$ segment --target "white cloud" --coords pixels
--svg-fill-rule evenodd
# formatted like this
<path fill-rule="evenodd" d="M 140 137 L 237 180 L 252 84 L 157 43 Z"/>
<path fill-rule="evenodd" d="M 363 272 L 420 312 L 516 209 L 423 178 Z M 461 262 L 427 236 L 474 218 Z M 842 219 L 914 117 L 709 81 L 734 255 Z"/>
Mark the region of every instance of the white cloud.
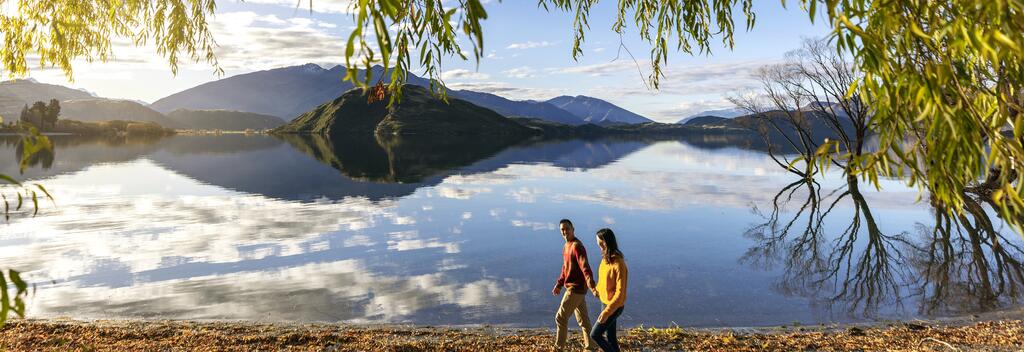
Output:
<path fill-rule="evenodd" d="M 331 34 L 326 31 L 332 24 L 309 18 L 299 17 L 282 20 L 272 16 L 262 16 L 249 12 L 234 12 L 217 15 L 211 26 L 220 47 L 216 51 L 218 60 L 224 69 L 239 69 L 243 70 L 266 69 L 308 63 L 332 64 L 345 61 L 343 57 L 345 41 L 341 37 Z"/>
<path fill-rule="evenodd" d="M 396 241 L 392 240 L 388 241 L 388 250 L 405 251 L 435 248 L 443 249 L 448 254 L 460 253 L 460 249 L 458 243 L 444 242 L 439 241 L 436 237 L 428 240 L 417 239 L 407 240 L 400 240 Z"/>
<path fill-rule="evenodd" d="M 539 195 L 545 193 L 545 190 L 535 188 L 521 187 L 520 188 L 507 191 L 507 195 L 514 200 L 519 203 L 535 203 Z"/>
<path fill-rule="evenodd" d="M 442 79 L 447 80 L 463 79 L 472 80 L 483 80 L 491 78 L 488 74 L 472 71 L 464 69 L 455 69 L 453 70 L 445 71 L 442 75 Z"/>
<path fill-rule="evenodd" d="M 436 188 L 438 195 L 443 198 L 465 200 L 469 199 L 478 194 L 486 193 L 490 193 L 492 190 L 488 188 L 460 188 L 443 186 Z"/>
<path fill-rule="evenodd" d="M 646 170 L 642 165 L 631 170 L 619 168 L 601 168 L 590 170 L 588 174 L 600 180 L 619 182 L 615 180 L 629 180 L 630 187 L 623 188 L 615 187 L 588 189 L 578 192 L 568 192 L 550 196 L 555 201 L 590 203 L 616 209 L 658 211 L 685 209 L 689 207 L 705 207 L 709 205 L 739 209 L 749 209 L 753 205 L 770 205 L 773 198 L 789 180 L 787 172 L 777 166 L 761 151 L 735 151 L 728 153 L 696 147 L 683 143 L 667 142 L 651 145 L 642 152 L 649 156 L 656 156 L 656 161 L 673 164 L 673 171 L 666 171 L 653 166 Z M 882 193 L 877 192 L 865 193 L 873 208 L 886 209 L 912 207 L 917 197 L 916 189 L 897 190 L 893 187 Z M 849 207 L 852 203 L 844 202 L 836 206 L 842 208 Z M 685 172 L 689 177 L 679 177 L 680 172 Z"/>
<path fill-rule="evenodd" d="M 180 258 L 193 262 L 225 263 L 277 255 L 292 255 L 315 251 L 331 232 L 345 230 L 351 223 L 393 216 L 394 204 L 390 201 L 374 202 L 364 198 L 353 197 L 337 202 L 330 201 L 301 204 L 255 195 L 230 193 L 209 195 L 178 194 L 172 197 L 161 194 L 125 195 L 120 187 L 81 187 L 82 180 L 105 179 L 107 175 L 122 173 L 147 176 L 154 184 L 173 184 L 182 182 L 160 168 L 149 160 L 92 167 L 84 172 L 51 178 L 47 182 L 55 198 L 61 200 L 60 206 L 48 210 L 40 217 L 8 224 L 7 233 L 15 237 L 24 235 L 33 237 L 33 243 L 16 244 L 5 247 L 9 255 L 0 255 L 0 259 L 37 276 L 56 279 L 88 274 L 93 269 L 90 263 L 105 257 L 114 257 L 133 272 L 159 269 L 164 258 Z M 372 239 L 355 236 L 344 241 L 345 245 L 372 245 Z M 94 199 L 106 199 L 103 205 L 96 205 Z M 54 258 L 62 258 L 53 263 L 47 263 Z M 33 255 L 9 254 L 29 252 Z M 98 242 L 96 235 L 106 239 Z M 109 230 L 96 232 L 100 228 Z"/>
<path fill-rule="evenodd" d="M 354 235 L 343 242 L 344 247 L 352 247 L 361 246 L 370 247 L 376 244 L 371 238 L 365 235 Z"/>
<path fill-rule="evenodd" d="M 535 231 L 546 230 L 553 230 L 557 229 L 556 223 L 551 222 L 538 222 L 523 220 L 511 220 L 510 222 L 512 226 L 516 227 L 520 227 L 529 228 Z"/>
<path fill-rule="evenodd" d="M 315 23 L 315 21 L 311 19 L 307 18 L 299 17 L 295 17 L 294 18 L 290 18 L 287 22 L 297 27 L 302 28 L 308 27 Z"/>
<path fill-rule="evenodd" d="M 500 220 L 501 216 L 502 215 L 507 212 L 507 210 L 500 208 L 496 208 L 494 209 L 490 209 L 489 212 L 490 216 L 496 220 Z"/>
<path fill-rule="evenodd" d="M 209 18 L 209 28 L 218 46 L 214 49 L 219 65 L 226 71 L 244 72 L 310 63 L 333 65 L 344 61 L 343 55 L 345 42 L 343 38 L 328 33 L 326 28 L 336 25 L 315 19 L 297 17 L 284 19 L 272 14 L 261 14 L 249 11 L 219 13 Z M 169 72 L 167 60 L 158 54 L 154 45 L 136 46 L 126 39 L 114 39 L 113 46 L 114 57 L 107 63 L 90 63 L 84 60 L 73 61 L 76 81 L 91 82 L 99 81 L 110 86 L 109 77 L 119 72 L 128 72 L 138 77 L 140 71 Z M 33 70 L 32 74 L 43 81 L 67 85 L 67 80 L 59 70 Z M 204 61 L 193 62 L 187 57 L 181 57 L 178 64 L 181 71 L 191 70 L 209 72 L 212 67 Z M 144 97 L 112 94 L 117 97 L 140 99 Z M 111 90 L 111 87 L 95 87 L 96 90 Z"/>
<path fill-rule="evenodd" d="M 578 66 L 568 67 L 548 68 L 546 71 L 553 74 L 584 74 L 592 76 L 609 76 L 626 73 L 631 74 L 638 72 L 638 65 L 640 69 L 645 67 L 647 61 L 640 61 L 636 62 L 629 60 L 620 59 L 604 63 Z"/>
<path fill-rule="evenodd" d="M 257 21 L 264 22 L 269 24 L 278 25 L 283 25 L 287 23 L 286 21 L 274 15 L 264 15 L 266 16 L 261 16 L 257 18 Z"/>
<path fill-rule="evenodd" d="M 660 80 L 659 94 L 686 95 L 723 95 L 730 92 L 740 91 L 759 88 L 760 86 L 754 76 L 756 70 L 765 65 L 776 63 L 778 60 L 751 60 L 747 61 L 724 62 L 694 65 L 675 65 L 665 68 L 665 77 Z"/>
<path fill-rule="evenodd" d="M 657 116 L 661 119 L 676 121 L 704 111 L 731 108 L 735 106 L 723 97 L 718 99 L 703 99 L 692 101 L 688 101 L 680 102 L 671 107 L 657 111 Z"/>
<path fill-rule="evenodd" d="M 392 218 L 392 224 L 399 225 L 411 225 L 416 224 L 416 219 L 410 216 L 396 216 Z"/>
<path fill-rule="evenodd" d="M 471 174 L 458 174 L 449 176 L 444 180 L 444 184 L 449 185 L 490 185 L 494 186 L 511 184 L 515 180 L 515 176 L 501 173 L 500 171 L 493 173 Z"/>
<path fill-rule="evenodd" d="M 277 5 L 290 8 L 295 9 L 297 13 L 300 11 L 310 12 L 309 11 L 325 13 L 350 13 L 352 8 L 352 0 L 316 0 L 311 3 L 306 1 L 284 0 L 246 0 L 247 3 L 264 4 Z"/>
<path fill-rule="evenodd" d="M 544 47 L 549 47 L 557 44 L 554 42 L 543 41 L 537 42 L 532 41 L 528 41 L 523 43 L 514 43 L 507 46 L 506 49 L 519 50 L 530 49 Z"/>
<path fill-rule="evenodd" d="M 722 97 L 727 93 L 758 88 L 759 84 L 754 77 L 754 72 L 761 66 L 777 62 L 777 60 L 755 60 L 699 64 L 671 65 L 664 68 L 665 77 L 661 78 L 657 90 L 650 89 L 644 84 L 649 72 L 649 61 L 619 59 L 611 62 L 570 67 L 551 67 L 544 70 L 547 74 L 581 74 L 596 77 L 621 76 L 624 81 L 620 84 L 598 86 L 587 88 L 585 94 L 608 100 L 632 98 L 639 96 L 650 97 L 657 96 L 680 100 L 684 97 L 702 96 L 706 99 L 713 96 Z"/>
<path fill-rule="evenodd" d="M 535 70 L 530 67 L 526 66 L 521 66 L 523 67 L 519 67 L 503 71 L 502 71 L 507 77 L 512 78 L 520 78 L 518 79 L 536 77 Z"/>
<path fill-rule="evenodd" d="M 485 81 L 483 82 L 459 82 L 448 84 L 448 87 L 452 89 L 464 89 L 495 94 L 509 99 L 520 100 L 545 100 L 556 96 L 563 95 L 569 90 L 566 88 L 534 88 L 518 86 L 514 86 L 504 82 Z"/>
<path fill-rule="evenodd" d="M 326 320 L 356 323 L 394 323 L 407 321 L 410 316 L 418 312 L 447 306 L 465 309 L 467 314 L 509 314 L 521 310 L 520 294 L 529 288 L 522 280 L 486 278 L 462 281 L 444 271 L 460 269 L 466 266 L 453 260 L 442 261 L 439 272 L 416 275 L 389 275 L 376 272 L 362 261 L 349 259 L 322 263 L 306 263 L 298 266 L 256 271 L 198 276 L 189 278 L 137 283 L 123 287 L 84 285 L 79 282 L 59 283 L 39 290 L 29 302 L 32 317 L 48 317 L 64 315 L 79 317 L 108 317 L 123 314 L 129 317 L 158 316 L 170 319 L 236 319 L 294 321 Z M 292 304 L 280 304 L 281 297 L 287 297 Z"/>

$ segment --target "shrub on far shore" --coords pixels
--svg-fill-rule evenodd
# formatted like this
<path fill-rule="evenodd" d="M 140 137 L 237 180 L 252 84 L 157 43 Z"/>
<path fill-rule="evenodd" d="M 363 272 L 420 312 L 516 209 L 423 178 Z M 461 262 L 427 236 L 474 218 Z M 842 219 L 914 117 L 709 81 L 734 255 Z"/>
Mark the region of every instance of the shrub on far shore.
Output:
<path fill-rule="evenodd" d="M 74 135 L 91 136 L 134 136 L 157 137 L 167 136 L 175 134 L 175 130 L 164 127 L 154 122 L 115 120 L 92 122 L 88 122 L 64 119 L 57 122 L 55 126 L 43 129 L 42 132 L 47 133 L 65 133 Z M 0 132 L 16 133 L 22 130 L 16 125 L 12 124 L 10 125 L 4 125 L 0 128 Z"/>

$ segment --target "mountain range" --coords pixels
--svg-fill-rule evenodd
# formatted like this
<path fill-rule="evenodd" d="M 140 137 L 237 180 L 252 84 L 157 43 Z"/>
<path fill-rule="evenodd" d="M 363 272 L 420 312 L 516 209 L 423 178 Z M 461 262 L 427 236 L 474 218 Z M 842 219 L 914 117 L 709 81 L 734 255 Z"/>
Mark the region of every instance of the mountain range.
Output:
<path fill-rule="evenodd" d="M 464 90 L 458 90 L 447 93 L 451 96 L 471 102 L 475 104 L 489 108 L 507 117 L 522 117 L 539 118 L 547 121 L 570 125 L 580 125 L 585 123 L 584 119 L 570 112 L 556 106 L 548 102 L 524 101 L 517 101 L 504 98 L 493 94 Z"/>
<path fill-rule="evenodd" d="M 183 109 L 164 114 L 136 101 L 128 100 L 99 98 L 88 92 L 57 85 L 39 83 L 33 80 L 0 81 L 0 114 L 7 122 L 17 120 L 23 108 L 38 101 L 49 102 L 52 98 L 61 101 L 61 118 L 65 119 L 91 122 L 117 120 L 154 122 L 164 127 L 176 129 L 216 129 L 227 130 L 268 129 L 282 125 L 286 122 L 277 117 L 245 112 L 222 110 L 191 110 Z"/>
<path fill-rule="evenodd" d="M 457 98 L 449 98 L 447 103 L 435 98 L 427 88 L 408 84 L 403 87 L 402 100 L 400 104 L 388 105 L 387 99 L 369 102 L 363 89 L 353 89 L 336 98 L 313 109 L 274 131 L 278 133 L 318 134 L 333 136 L 371 136 L 379 140 L 386 139 L 392 136 L 417 137 L 433 137 L 443 135 L 457 135 L 474 139 L 511 139 L 518 140 L 539 133 L 491 110 Z"/>
<path fill-rule="evenodd" d="M 746 110 L 739 108 L 726 108 L 724 109 L 708 110 L 693 114 L 678 121 L 679 124 L 684 124 L 696 118 L 704 117 L 732 118 L 750 114 Z"/>
<path fill-rule="evenodd" d="M 91 99 L 96 97 L 87 92 L 57 85 L 39 83 L 30 79 L 23 79 L 0 82 L 0 116 L 4 117 L 6 121 L 13 121 L 19 117 L 21 111 L 25 105 L 30 105 L 37 101 L 49 102 L 50 99 L 57 99 L 63 101 L 77 99 Z"/>
<path fill-rule="evenodd" d="M 678 121 L 677 124 L 690 124 L 694 122 L 699 122 L 699 124 L 706 124 L 707 121 L 718 121 L 722 119 L 730 119 L 750 115 L 749 110 L 738 108 L 729 108 L 703 111 L 689 116 Z M 840 116 L 849 117 L 849 114 L 837 103 L 820 101 L 809 103 L 798 109 L 802 111 L 820 111 L 833 112 Z"/>
<path fill-rule="evenodd" d="M 793 125 L 787 117 L 787 113 L 780 110 L 764 112 L 761 116 L 751 114 L 730 118 L 711 116 L 703 116 L 695 117 L 682 125 L 700 127 L 707 129 L 745 129 L 753 131 L 765 131 L 770 139 L 777 141 L 777 145 L 785 147 L 785 141 L 791 141 L 800 139 Z M 828 120 L 828 114 L 813 110 L 799 109 L 803 112 L 804 126 L 814 140 L 821 140 L 825 138 L 836 139 L 840 138 Z M 851 120 L 840 114 L 838 122 L 847 135 L 855 133 L 855 128 Z M 778 126 L 778 130 L 773 126 Z"/>
<path fill-rule="evenodd" d="M 179 128 L 179 124 L 166 116 L 135 101 L 94 98 L 89 99 L 82 99 L 66 100 L 61 102 L 61 118 L 82 121 L 89 121 L 94 122 L 98 121 L 111 120 L 142 121 L 153 122 L 169 128 Z"/>
<path fill-rule="evenodd" d="M 276 116 L 290 121 L 322 104 L 333 100 L 354 87 L 352 83 L 342 80 L 345 70 L 341 65 L 327 69 L 314 64 L 307 64 L 242 74 L 203 84 L 171 95 L 153 103 L 152 108 L 165 113 L 178 109 L 222 109 L 244 111 Z M 536 118 L 568 125 L 622 123 L 644 123 L 652 121 L 601 99 L 583 96 L 570 97 L 564 96 L 545 101 L 520 101 L 508 99 L 494 94 L 467 90 L 450 90 L 448 95 L 488 108 L 507 117 L 519 117 Z M 407 80 L 408 84 L 429 88 L 429 80 L 410 74 Z M 382 67 L 376 66 L 371 69 L 372 77 L 389 77 L 391 72 L 384 72 Z"/>
<path fill-rule="evenodd" d="M 561 96 L 545 101 L 578 116 L 587 123 L 602 124 L 614 124 L 618 123 L 633 124 L 648 123 L 653 121 L 647 118 L 631 112 L 601 99 L 579 95 L 574 97 L 566 96 Z"/>
<path fill-rule="evenodd" d="M 276 116 L 289 121 L 319 105 L 338 97 L 353 87 L 351 83 L 342 80 L 345 74 L 344 67 L 337 66 L 328 70 L 314 64 L 286 67 L 238 75 L 202 84 L 168 96 L 153 102 L 152 108 L 163 113 L 168 113 L 178 109 L 201 110 L 234 110 Z"/>
<path fill-rule="evenodd" d="M 315 64 L 306 64 L 241 74 L 202 84 L 167 96 L 148 106 L 136 101 L 103 99 L 85 91 L 27 80 L 8 81 L 0 84 L 0 115 L 15 120 L 24 105 L 37 101 L 56 99 L 66 102 L 73 101 L 68 118 L 90 121 L 118 118 L 156 122 L 171 128 L 208 128 L 210 124 L 196 124 L 198 120 L 176 121 L 172 116 L 176 110 L 201 111 L 219 112 L 225 114 L 237 112 L 228 118 L 236 120 L 225 125 L 240 127 L 239 121 L 249 128 L 266 128 L 270 117 L 279 117 L 282 124 L 337 98 L 354 87 L 352 83 L 343 80 L 345 68 L 339 65 L 328 69 Z M 560 96 L 546 101 L 512 100 L 490 93 L 467 90 L 448 90 L 448 95 L 492 110 L 506 117 L 532 118 L 574 126 L 590 123 L 599 125 L 648 123 L 652 120 L 600 99 L 586 96 Z M 406 83 L 428 88 L 430 80 L 410 74 Z M 389 77 L 391 73 L 378 66 L 371 68 L 372 77 Z M 238 113 L 258 114 L 242 118 Z"/>

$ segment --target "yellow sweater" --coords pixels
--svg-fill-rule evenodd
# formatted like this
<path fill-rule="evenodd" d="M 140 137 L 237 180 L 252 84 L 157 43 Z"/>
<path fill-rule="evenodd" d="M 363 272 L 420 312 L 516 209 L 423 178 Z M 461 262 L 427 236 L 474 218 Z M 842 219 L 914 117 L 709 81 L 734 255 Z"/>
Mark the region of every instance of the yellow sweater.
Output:
<path fill-rule="evenodd" d="M 606 306 L 597 320 L 603 321 L 614 313 L 619 308 L 623 306 L 626 300 L 626 296 L 628 276 L 628 270 L 625 261 L 620 257 L 609 263 L 604 260 L 601 261 L 597 289 L 601 300 Z"/>

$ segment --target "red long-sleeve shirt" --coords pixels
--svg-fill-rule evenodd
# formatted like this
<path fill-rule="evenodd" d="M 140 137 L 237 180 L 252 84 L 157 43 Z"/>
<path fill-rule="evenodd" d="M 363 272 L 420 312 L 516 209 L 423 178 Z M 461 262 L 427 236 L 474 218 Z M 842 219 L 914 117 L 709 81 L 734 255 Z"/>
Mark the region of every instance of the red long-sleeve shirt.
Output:
<path fill-rule="evenodd" d="M 578 293 L 586 293 L 587 288 L 594 286 L 592 271 L 589 265 L 585 248 L 582 243 L 577 239 L 566 243 L 563 248 L 563 264 L 561 274 L 556 282 L 556 286 L 565 288 Z"/>

